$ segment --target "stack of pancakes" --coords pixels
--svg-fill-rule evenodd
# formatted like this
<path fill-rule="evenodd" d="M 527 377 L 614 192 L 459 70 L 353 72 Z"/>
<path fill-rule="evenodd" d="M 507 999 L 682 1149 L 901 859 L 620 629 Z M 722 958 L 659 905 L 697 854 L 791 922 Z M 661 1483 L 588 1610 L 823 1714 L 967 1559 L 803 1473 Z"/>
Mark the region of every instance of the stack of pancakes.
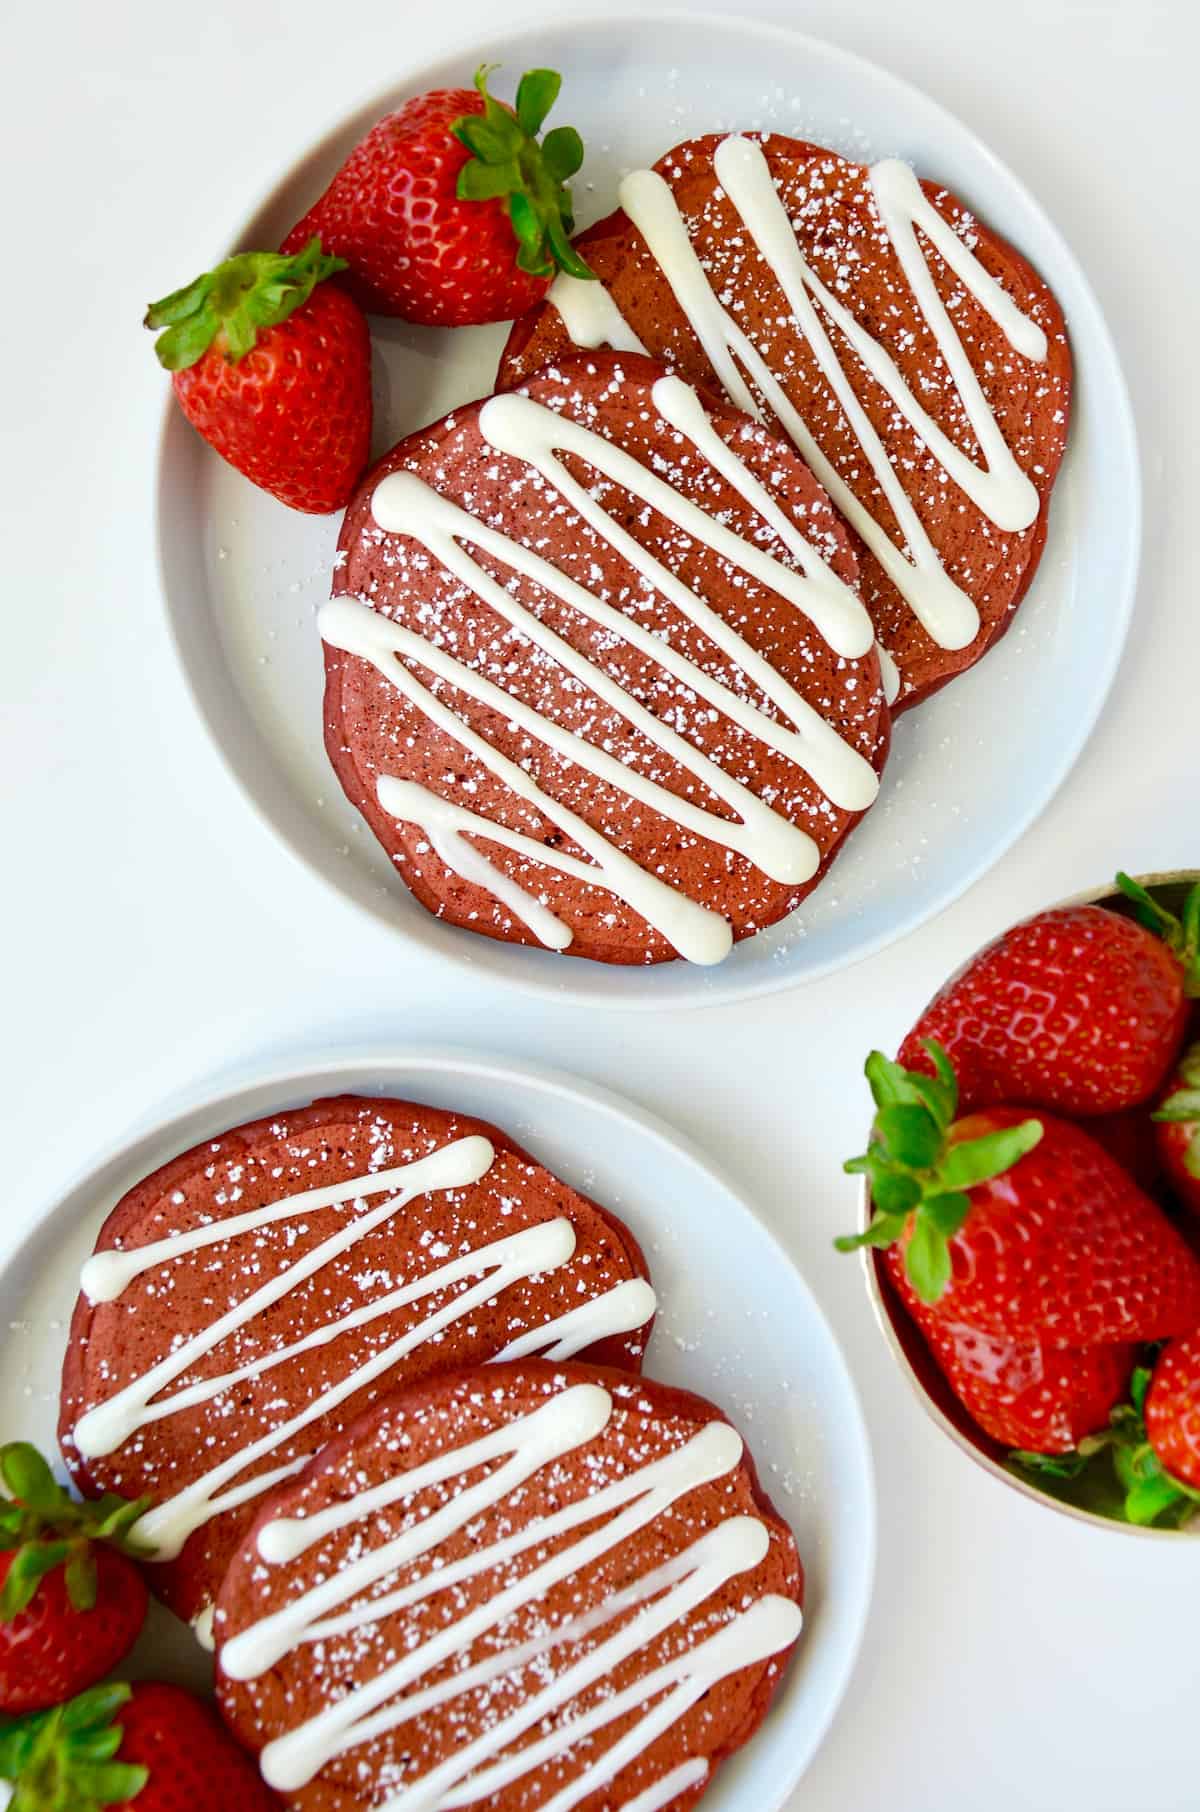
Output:
<path fill-rule="evenodd" d="M 386 1806 L 688 1807 L 762 1720 L 800 1628 L 803 1576 L 793 1537 L 765 1495 L 739 1435 L 712 1404 L 639 1375 L 656 1305 L 641 1247 L 623 1222 L 558 1179 L 496 1128 L 455 1113 L 393 1100 L 344 1096 L 238 1128 L 185 1152 L 134 1186 L 110 1214 L 84 1271 L 64 1369 L 59 1442 L 85 1495 L 114 1491 L 151 1500 L 137 1530 L 151 1587 L 216 1650 L 219 1705 L 286 1804 L 306 1812 L 362 1812 Z"/>
<path fill-rule="evenodd" d="M 955 199 L 891 160 L 868 168 L 814 146 L 776 136 L 694 139 L 621 183 L 622 208 L 578 238 L 596 282 L 560 276 L 543 305 L 514 325 L 497 377 L 499 393 L 403 440 L 366 479 L 346 515 L 326 636 L 326 745 L 341 782 L 419 901 L 441 919 L 483 935 L 609 962 L 719 961 L 732 945 L 789 915 L 817 883 L 874 796 L 889 748 L 889 721 L 973 665 L 1009 625 L 1039 562 L 1070 409 L 1070 357 L 1061 309 L 1030 265 Z M 751 823 L 761 806 L 807 841 L 776 862 Z M 382 638 L 360 619 L 370 613 L 396 628 Z M 837 605 L 839 585 L 861 613 Z"/>

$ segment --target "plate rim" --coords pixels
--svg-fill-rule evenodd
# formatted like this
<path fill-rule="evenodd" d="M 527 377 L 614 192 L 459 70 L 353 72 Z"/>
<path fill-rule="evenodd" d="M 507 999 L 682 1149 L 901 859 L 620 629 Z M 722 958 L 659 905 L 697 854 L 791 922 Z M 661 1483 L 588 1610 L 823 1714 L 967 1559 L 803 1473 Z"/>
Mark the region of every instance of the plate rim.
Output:
<path fill-rule="evenodd" d="M 1107 363 L 1114 443 L 1129 466 L 1123 557 L 1113 579 L 1108 652 L 1089 710 L 1075 724 L 1037 791 L 1017 814 L 986 862 L 949 881 L 926 905 L 851 950 L 795 972 L 782 963 L 764 963 L 753 973 L 700 969 L 666 997 L 651 984 L 629 992 L 594 989 L 571 977 L 584 959 L 564 959 L 551 976 L 515 959 L 509 968 L 477 966 L 470 934 L 431 918 L 431 925 L 457 936 L 424 935 L 431 927 L 400 925 L 388 912 L 344 885 L 309 855 L 289 825 L 260 799 L 239 756 L 229 749 L 188 655 L 168 576 L 167 450 L 176 404 L 168 386 L 154 443 L 151 520 L 155 576 L 172 652 L 193 709 L 239 797 L 274 840 L 329 896 L 414 953 L 427 953 L 462 975 L 564 1006 L 606 1011 L 700 1010 L 783 994 L 851 969 L 933 923 L 1002 862 L 1050 806 L 1081 758 L 1108 700 L 1126 647 L 1138 590 L 1144 534 L 1144 479 L 1134 410 L 1116 342 L 1095 289 L 1062 230 L 1025 183 L 970 125 L 919 86 L 887 67 L 828 39 L 772 21 L 742 17 L 726 11 L 657 6 L 606 12 L 590 10 L 568 20 L 545 10 L 521 17 L 488 42 L 518 43 L 542 32 L 638 31 L 684 22 L 782 44 L 841 64 L 860 80 L 887 88 L 906 105 L 915 104 L 938 127 L 964 139 L 977 157 L 1010 186 L 1017 201 L 1053 243 L 1086 308 L 1096 355 L 1081 372 L 1073 335 L 1073 395 L 1097 363 Z M 272 205 L 301 162 L 313 157 L 357 115 L 385 105 L 399 86 L 419 81 L 473 44 L 478 58 L 478 37 L 457 36 L 415 68 L 401 64 L 385 84 L 376 83 L 330 113 L 283 170 L 274 158 L 268 174 L 245 187 L 259 198 L 223 242 L 238 247 L 252 221 Z M 633 966 L 629 972 L 646 977 L 659 967 L 679 968 L 680 958 L 674 964 Z M 253 738 L 265 742 L 261 731 L 242 705 Z"/>
<path fill-rule="evenodd" d="M 873 1451 L 858 1384 L 844 1348 L 810 1282 L 731 1174 L 696 1142 L 666 1120 L 614 1090 L 556 1066 L 514 1058 L 494 1049 L 452 1044 L 406 1046 L 363 1042 L 322 1053 L 318 1044 L 302 1046 L 291 1055 L 256 1061 L 192 1082 L 140 1116 L 75 1169 L 68 1181 L 42 1199 L 50 1203 L 32 1217 L 20 1238 L 0 1254 L 0 1291 L 8 1287 L 14 1271 L 47 1263 L 46 1248 L 60 1222 L 114 1165 L 134 1167 L 143 1148 L 187 1138 L 193 1143 L 237 1123 L 238 1103 L 264 1088 L 279 1094 L 279 1112 L 289 1099 L 311 1091 L 313 1078 L 354 1077 L 391 1072 L 397 1087 L 410 1075 L 472 1076 L 572 1102 L 621 1124 L 633 1124 L 668 1155 L 684 1163 L 732 1201 L 765 1241 L 772 1263 L 785 1268 L 842 1374 L 843 1430 L 848 1426 L 862 1483 L 861 1522 L 847 1548 L 857 1550 L 856 1585 L 848 1596 L 850 1616 L 819 1713 L 788 1765 L 788 1780 L 776 1797 L 759 1805 L 755 1812 L 779 1812 L 810 1766 L 843 1702 L 862 1649 L 873 1605 L 878 1559 L 878 1490 Z M 212 1128 L 184 1135 L 181 1129 L 201 1116 Z M 781 1726 L 790 1714 L 782 1709 Z"/>

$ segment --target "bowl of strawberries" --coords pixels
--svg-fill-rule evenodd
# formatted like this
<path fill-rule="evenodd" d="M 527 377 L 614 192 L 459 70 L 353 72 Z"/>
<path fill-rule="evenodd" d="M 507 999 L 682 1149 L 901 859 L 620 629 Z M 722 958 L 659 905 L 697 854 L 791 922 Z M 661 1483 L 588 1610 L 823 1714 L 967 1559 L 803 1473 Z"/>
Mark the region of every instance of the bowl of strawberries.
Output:
<path fill-rule="evenodd" d="M 1200 872 L 1133 878 L 1040 912 L 1004 933 L 951 977 L 913 1026 L 894 1061 L 875 1050 L 865 1067 L 877 1111 L 867 1150 L 844 1167 L 863 1178 L 863 1225 L 837 1246 L 862 1252 L 870 1294 L 888 1344 L 931 1415 L 966 1453 L 1007 1484 L 1070 1515 L 1157 1537 L 1200 1532 Z"/>

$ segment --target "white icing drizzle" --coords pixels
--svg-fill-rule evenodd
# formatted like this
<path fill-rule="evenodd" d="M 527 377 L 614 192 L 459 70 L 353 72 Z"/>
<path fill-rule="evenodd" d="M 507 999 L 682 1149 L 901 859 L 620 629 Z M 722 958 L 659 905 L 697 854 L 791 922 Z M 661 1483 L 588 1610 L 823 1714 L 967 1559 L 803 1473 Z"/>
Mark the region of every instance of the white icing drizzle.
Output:
<path fill-rule="evenodd" d="M 334 1757 L 605 1627 L 630 1609 L 637 1614 L 486 1732 L 387 1801 L 382 1812 L 447 1812 L 495 1793 L 631 1711 L 659 1702 L 545 1805 L 545 1812 L 566 1812 L 608 1782 L 690 1709 L 717 1680 L 786 1648 L 800 1632 L 800 1611 L 790 1600 L 770 1594 L 744 1608 L 716 1634 L 577 1715 L 545 1727 L 554 1714 L 709 1598 L 730 1579 L 757 1566 L 768 1550 L 768 1530 L 757 1518 L 731 1515 L 666 1564 L 635 1579 L 595 1608 L 521 1644 L 501 1649 L 435 1685 L 420 1685 L 440 1664 L 639 1531 L 697 1486 L 728 1475 L 742 1458 L 741 1438 L 725 1423 L 708 1424 L 679 1448 L 545 1517 L 519 1522 L 516 1532 L 440 1568 L 435 1561 L 407 1587 L 345 1610 L 382 1580 L 425 1555 L 525 1484 L 537 1471 L 590 1442 L 608 1425 L 613 1402 L 603 1387 L 586 1383 L 562 1390 L 537 1409 L 492 1433 L 304 1518 L 278 1518 L 259 1531 L 258 1552 L 268 1565 L 286 1564 L 333 1532 L 370 1520 L 389 1505 L 410 1503 L 423 1489 L 467 1477 L 484 1465 L 493 1469 L 393 1539 L 349 1562 L 223 1645 L 221 1667 L 232 1680 L 256 1679 L 293 1650 L 363 1626 L 508 1561 L 532 1547 L 547 1549 L 567 1532 L 589 1530 L 386 1668 L 265 1747 L 259 1762 L 266 1781 L 283 1792 L 298 1791 Z M 707 1763 L 691 1761 L 671 1774 L 674 1794 L 706 1778 Z M 661 1784 L 629 1803 L 630 1812 L 650 1812 L 669 1803 Z M 510 1745 L 539 1726 L 544 1734 L 517 1749 Z"/>
<path fill-rule="evenodd" d="M 1037 490 L 1013 460 L 940 299 L 911 229 L 913 190 L 919 204 L 924 199 L 912 170 L 895 160 L 872 167 L 869 178 L 880 212 L 911 283 L 918 264 L 927 282 L 913 292 L 947 364 L 984 455 L 985 467 L 978 466 L 953 444 L 912 393 L 894 360 L 815 274 L 804 258 L 760 146 L 737 136 L 720 144 L 713 167 L 781 288 L 844 406 L 853 392 L 823 328 L 815 321 L 809 291 L 944 470 L 997 527 L 1008 530 L 1024 529 L 1037 517 Z M 863 443 L 881 484 L 893 467 L 881 447 Z M 903 224 L 905 238 L 896 239 Z"/>
<path fill-rule="evenodd" d="M 901 689 L 902 677 L 899 669 L 893 657 L 880 643 L 876 649 L 880 666 L 881 680 L 886 703 L 890 706 L 897 700 Z"/>
<path fill-rule="evenodd" d="M 149 1511 L 138 1523 L 138 1538 L 161 1560 L 177 1555 L 189 1535 L 205 1522 L 254 1498 L 307 1465 L 309 1454 L 235 1485 L 237 1476 L 447 1328 L 475 1312 L 514 1284 L 568 1263 L 577 1242 L 568 1218 L 557 1217 L 478 1247 L 241 1366 L 155 1400 L 198 1360 L 370 1233 L 420 1193 L 466 1187 L 484 1177 L 495 1157 L 490 1141 L 472 1134 L 412 1164 L 292 1195 L 248 1213 L 138 1248 L 100 1253 L 85 1268 L 95 1300 L 114 1300 L 138 1274 L 225 1239 L 250 1234 L 276 1222 L 300 1220 L 317 1210 L 384 1195 L 383 1202 L 354 1218 L 190 1339 L 179 1342 L 163 1359 L 108 1400 L 83 1414 L 74 1430 L 75 1446 L 87 1458 L 111 1453 L 144 1426 L 189 1409 L 372 1321 L 472 1278 L 479 1279 L 307 1403 L 301 1410 Z M 517 1339 L 522 1355 L 550 1346 L 556 1359 L 567 1358 L 597 1341 L 642 1325 L 654 1313 L 654 1294 L 648 1283 L 637 1278 L 583 1302 L 578 1307 Z"/>
<path fill-rule="evenodd" d="M 847 659 L 864 655 L 872 642 L 869 618 L 853 591 L 833 573 L 764 486 L 714 430 L 694 391 L 676 377 L 656 382 L 651 399 L 665 420 L 731 483 L 783 542 L 800 573 L 741 538 L 602 436 L 526 397 L 492 397 L 480 411 L 479 427 L 488 444 L 535 469 L 644 580 L 704 631 L 783 715 L 782 723 L 535 553 L 487 525 L 407 471 L 389 474 L 374 491 L 373 514 L 382 529 L 418 540 L 447 570 L 738 814 L 733 820 L 696 807 L 520 701 L 415 632 L 348 599 L 335 600 L 320 613 L 325 641 L 368 660 L 413 703 L 585 851 L 590 863 L 557 852 L 411 783 L 383 777 L 376 788 L 383 809 L 422 827 L 440 859 L 466 879 L 487 888 L 549 948 L 567 948 L 570 929 L 539 900 L 465 841 L 465 834 L 488 836 L 522 856 L 616 893 L 691 961 L 721 961 L 732 941 L 726 923 L 647 873 L 576 815 L 549 798 L 524 771 L 467 726 L 406 669 L 405 658 L 491 708 L 570 760 L 694 833 L 744 856 L 777 882 L 803 884 L 816 872 L 821 854 L 815 841 L 628 694 L 592 660 L 552 630 L 465 551 L 469 542 L 645 654 L 692 692 L 809 775 L 834 804 L 851 811 L 865 810 L 877 795 L 878 778 L 871 766 L 724 619 L 631 536 L 563 466 L 560 454 L 574 454 L 809 616 L 828 644 Z"/>
<path fill-rule="evenodd" d="M 572 341 L 578 348 L 593 349 L 606 346 L 617 352 L 647 354 L 647 349 L 628 323 L 601 282 L 576 278 L 564 271 L 558 274 L 551 286 L 548 298 L 560 313 Z"/>
<path fill-rule="evenodd" d="M 1037 519 L 1037 490 L 1012 457 L 932 279 L 913 228 L 920 227 L 1021 356 L 1042 363 L 1048 351 L 1045 336 L 1016 306 L 927 199 L 910 167 L 894 159 L 872 166 L 868 177 L 880 218 L 954 383 L 983 455 L 981 467 L 955 447 L 915 397 L 892 358 L 818 278 L 805 259 L 760 145 L 737 134 L 722 141 L 713 157 L 716 175 L 772 274 L 859 442 L 899 528 L 903 546 L 898 545 L 839 475 L 761 354 L 718 299 L 693 247 L 670 185 L 653 170 L 633 171 L 620 185 L 620 203 L 648 244 L 729 397 L 758 420 L 762 415 L 738 364 L 747 372 L 840 510 L 854 526 L 933 639 L 948 650 L 968 646 L 979 630 L 978 612 L 971 598 L 951 580 L 852 386 L 813 301 L 813 297 L 951 480 L 1002 530 L 1021 530 Z M 613 334 L 619 309 L 576 297 L 556 283 L 549 293 L 573 339 L 577 324 L 588 337 L 579 344 L 595 345 Z"/>
<path fill-rule="evenodd" d="M 967 394 L 973 391 L 981 416 L 988 412 L 974 372 L 951 325 L 913 230 L 918 226 L 954 272 L 1005 335 L 1013 349 L 1032 362 L 1045 363 L 1049 346 L 1042 327 L 1019 309 L 1000 283 L 989 273 L 926 196 L 911 165 L 895 158 L 882 160 L 870 167 L 869 175 L 878 208 L 911 287 L 949 365 L 968 413 Z"/>
<path fill-rule="evenodd" d="M 604 868 L 583 861 L 445 799 L 416 783 L 382 775 L 375 786 L 379 803 L 397 821 L 418 824 L 442 861 L 462 878 L 489 891 L 548 948 L 562 951 L 572 943 L 573 931 L 549 909 L 544 899 L 535 897 L 466 840 L 466 834 L 485 837 L 540 864 L 568 874 L 590 886 L 606 886 Z"/>
<path fill-rule="evenodd" d="M 207 1652 L 213 1652 L 215 1648 L 215 1636 L 214 1625 L 215 1605 L 209 1601 L 191 1621 L 191 1626 L 198 1645 Z"/>
<path fill-rule="evenodd" d="M 594 858 L 597 883 L 625 901 L 665 937 L 676 951 L 689 960 L 706 965 L 721 961 L 731 948 L 732 934 L 726 921 L 648 873 L 579 816 L 541 790 L 521 766 L 499 752 L 417 681 L 396 656 L 405 652 L 443 674 L 460 666 L 413 634 L 366 607 L 339 598 L 323 606 L 317 621 L 324 641 L 369 661 L 435 723 L 491 769 L 517 796 L 527 801 Z M 474 695 L 490 699 L 492 692 L 508 711 L 513 703 L 505 693 L 472 676 Z M 444 847 L 456 855 L 456 847 L 447 840 Z M 561 861 L 555 852 L 552 866 Z"/>
<path fill-rule="evenodd" d="M 325 1209 L 378 1194 L 401 1195 L 406 1201 L 425 1190 L 458 1187 L 481 1180 L 495 1158 L 490 1142 L 479 1138 L 450 1145 L 416 1165 L 405 1165 L 294 1194 L 237 1216 L 214 1218 L 209 1224 L 134 1248 L 112 1248 L 91 1255 L 81 1269 L 81 1288 L 93 1304 L 116 1301 L 134 1278 L 194 1252 L 257 1231 L 281 1221 L 296 1220 Z M 354 1238 L 371 1229 L 358 1222 Z M 390 1213 L 397 1204 L 394 1199 L 385 1206 Z"/>
<path fill-rule="evenodd" d="M 644 1278 L 630 1278 L 599 1296 L 590 1298 L 566 1313 L 514 1339 L 497 1356 L 497 1363 L 539 1355 L 552 1362 L 563 1361 L 615 1334 L 634 1331 L 646 1324 L 655 1313 L 656 1297 L 652 1286 Z"/>
<path fill-rule="evenodd" d="M 685 1762 L 629 1801 L 625 1802 L 619 1812 L 662 1812 L 676 1797 L 697 1786 L 708 1777 L 708 1763 L 702 1757 Z"/>
<path fill-rule="evenodd" d="M 490 1167 L 495 1154 L 489 1140 L 474 1136 L 453 1142 L 416 1163 L 335 1185 L 330 1202 L 356 1202 L 381 1193 L 387 1198 L 377 1207 L 354 1218 L 191 1338 L 177 1346 L 160 1362 L 106 1401 L 86 1412 L 74 1428 L 76 1450 L 87 1459 L 112 1453 L 142 1425 L 151 1400 L 202 1357 L 336 1257 L 349 1250 L 415 1196 L 428 1191 L 462 1187 L 480 1180 Z M 237 1217 L 236 1233 L 244 1233 L 277 1220 L 312 1212 L 311 1191 Z M 222 1235 L 219 1222 L 194 1234 L 179 1235 L 178 1250 L 183 1253 Z M 160 1241 L 158 1263 L 164 1261 Z"/>
<path fill-rule="evenodd" d="M 855 591 L 832 571 L 810 543 L 788 521 L 770 493 L 714 431 L 695 391 L 677 376 L 663 376 L 650 389 L 655 410 L 712 462 L 779 534 L 801 569 L 801 574 L 738 534 L 604 436 L 528 397 L 512 394 L 492 396 L 480 410 L 479 429 L 487 443 L 535 468 L 618 554 L 657 590 L 741 659 L 743 642 L 718 615 L 608 514 L 586 487 L 570 475 L 558 455 L 574 454 L 747 574 L 789 600 L 837 654 L 849 659 L 863 656 L 873 643 L 870 619 Z M 761 682 L 780 683 L 768 662 Z M 377 489 L 376 497 L 392 483 L 390 477 Z"/>
<path fill-rule="evenodd" d="M 677 796 L 577 733 L 564 728 L 417 634 L 371 611 L 385 625 L 396 652 L 421 663 L 458 689 L 505 714 L 511 721 L 584 768 L 693 831 L 746 856 L 775 880 L 794 881 L 811 878 L 819 856 L 814 841 L 628 694 L 595 663 L 541 622 L 463 551 L 457 538 L 470 536 L 489 549 L 506 538 L 476 525 L 465 513 L 406 472 L 384 480 L 375 495 L 384 526 L 412 535 L 417 529 L 432 553 L 535 645 L 543 648 L 642 733 L 739 814 L 741 822 L 724 819 Z M 807 770 L 819 764 L 820 742 L 811 751 L 802 737 L 766 717 L 660 642 L 662 666 L 688 670 L 687 679 L 701 695 L 720 697 L 728 716 L 753 724 L 762 741 L 776 744 L 786 739 L 803 754 Z M 324 607 L 329 618 L 368 610 L 346 599 Z M 656 642 L 650 633 L 631 623 L 630 643 Z M 859 758 L 835 737 L 838 749 L 853 757 L 853 780 L 857 780 Z M 519 564 L 546 564 L 537 556 L 526 556 Z M 873 784 L 875 776 L 868 763 L 861 762 Z M 381 495 L 395 480 L 397 489 Z M 818 714 L 804 707 L 826 729 Z"/>

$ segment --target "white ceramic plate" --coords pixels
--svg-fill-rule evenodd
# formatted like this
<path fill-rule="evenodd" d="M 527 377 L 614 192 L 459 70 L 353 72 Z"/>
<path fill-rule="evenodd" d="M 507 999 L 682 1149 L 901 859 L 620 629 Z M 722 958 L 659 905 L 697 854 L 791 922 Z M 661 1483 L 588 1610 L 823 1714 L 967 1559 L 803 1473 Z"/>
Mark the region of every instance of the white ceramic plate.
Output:
<path fill-rule="evenodd" d="M 503 64 L 506 83 L 536 62 L 565 72 L 561 117 L 580 127 L 589 153 L 576 196 L 581 225 L 612 209 L 618 175 L 692 134 L 725 128 L 778 128 L 866 159 L 896 153 L 950 186 L 1029 257 L 1057 292 L 1067 314 L 1078 377 L 1070 447 L 1054 496 L 1047 552 L 1012 632 L 978 667 L 900 723 L 881 799 L 820 889 L 790 920 L 740 945 L 716 971 L 676 962 L 651 969 L 618 969 L 485 940 L 436 922 L 414 901 L 341 791 L 324 755 L 321 731 L 322 657 L 312 614 L 327 594 L 338 520 L 301 518 L 253 488 L 207 451 L 174 409 L 168 414 L 159 463 L 160 536 L 167 603 L 181 655 L 203 715 L 250 800 L 298 857 L 357 906 L 394 927 L 411 945 L 470 964 L 479 976 L 597 1005 L 664 1007 L 703 1004 L 778 990 L 859 959 L 909 931 L 950 903 L 998 859 L 1041 811 L 1078 756 L 1109 688 L 1131 613 L 1140 535 L 1140 485 L 1133 423 L 1118 360 L 1096 300 L 1067 246 L 1029 194 L 965 126 L 897 78 L 828 45 L 754 22 L 705 16 L 701 31 L 655 14 L 532 27 L 461 48 L 437 64 L 405 72 L 307 151 L 236 237 L 240 245 L 275 244 L 316 195 L 353 143 L 385 111 L 424 88 L 461 85 L 481 60 Z M 504 329 L 435 332 L 377 320 L 378 451 L 457 404 L 490 391 Z"/>
<path fill-rule="evenodd" d="M 61 1358 L 81 1265 L 107 1212 L 127 1187 L 181 1149 L 239 1123 L 339 1091 L 390 1094 L 471 1113 L 500 1125 L 560 1175 L 626 1218 L 646 1252 L 661 1307 L 645 1367 L 651 1375 L 711 1397 L 731 1414 L 754 1452 L 765 1487 L 795 1532 L 807 1575 L 805 1633 L 768 1721 L 756 1739 L 720 1774 L 705 1802 L 706 1812 L 777 1812 L 812 1757 L 845 1688 L 867 1615 L 874 1563 L 875 1507 L 870 1457 L 858 1397 L 831 1329 L 791 1261 L 728 1183 L 669 1129 L 619 1098 L 562 1076 L 464 1052 L 392 1054 L 375 1051 L 256 1074 L 190 1105 L 99 1162 L 64 1194 L 0 1274 L 7 1337 L 0 1345 L 0 1392 L 4 1439 L 25 1438 L 53 1446 Z M 135 1655 L 136 1671 L 202 1682 L 208 1666 L 185 1627 L 158 1610 Z"/>

